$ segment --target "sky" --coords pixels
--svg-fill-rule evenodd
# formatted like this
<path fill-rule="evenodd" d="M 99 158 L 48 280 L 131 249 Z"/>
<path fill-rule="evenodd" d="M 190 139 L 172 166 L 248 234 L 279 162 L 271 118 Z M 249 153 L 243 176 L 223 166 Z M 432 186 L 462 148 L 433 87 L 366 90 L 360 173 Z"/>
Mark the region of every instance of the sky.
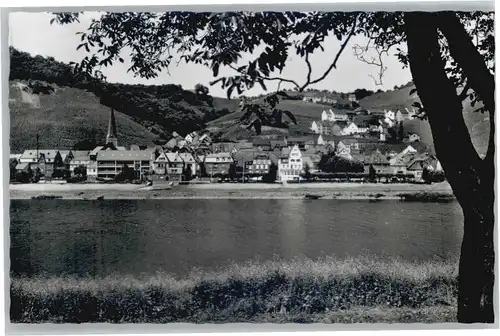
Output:
<path fill-rule="evenodd" d="M 78 62 L 86 56 L 85 50 L 76 48 L 80 41 L 77 32 L 86 30 L 92 18 L 99 18 L 99 12 L 88 12 L 80 19 L 80 23 L 65 25 L 50 24 L 51 13 L 33 13 L 19 12 L 10 14 L 9 21 L 9 44 L 20 50 L 34 55 L 51 56 L 57 60 L 67 63 L 71 61 Z M 325 89 L 341 92 L 351 92 L 358 88 L 374 90 L 380 89 L 384 90 L 391 89 L 396 85 L 405 84 L 412 79 L 409 69 L 403 69 L 402 65 L 394 55 L 395 49 L 384 58 L 384 63 L 387 68 L 383 80 L 383 85 L 376 85 L 370 75 L 376 76 L 378 71 L 376 67 L 362 62 L 357 59 L 352 49 L 355 44 L 366 45 L 367 39 L 361 36 L 353 37 L 340 57 L 337 65 L 323 81 L 310 87 L 321 90 Z M 214 80 L 212 72 L 209 68 L 202 65 L 180 63 L 179 65 L 172 64 L 168 71 L 162 72 L 158 78 L 146 80 L 126 71 L 130 65 L 130 56 L 122 55 L 124 63 L 118 62 L 102 71 L 109 82 L 158 85 L 165 84 L 180 84 L 185 90 L 191 90 L 198 82 L 208 87 L 212 96 L 226 97 L 226 91 L 218 85 L 210 86 L 209 82 Z M 328 68 L 340 47 L 341 43 L 334 37 L 328 37 L 323 45 L 325 50 L 314 54 L 310 58 L 313 67 L 312 78 L 320 77 Z M 301 84 L 305 81 L 307 74 L 307 67 L 303 59 L 292 53 L 281 76 L 285 78 L 294 80 Z M 257 85 L 245 93 L 251 96 L 263 93 L 261 86 Z M 220 76 L 232 74 L 232 69 L 220 70 Z M 268 82 L 268 90 L 276 89 L 277 82 Z M 291 88 L 282 84 L 281 88 Z"/>

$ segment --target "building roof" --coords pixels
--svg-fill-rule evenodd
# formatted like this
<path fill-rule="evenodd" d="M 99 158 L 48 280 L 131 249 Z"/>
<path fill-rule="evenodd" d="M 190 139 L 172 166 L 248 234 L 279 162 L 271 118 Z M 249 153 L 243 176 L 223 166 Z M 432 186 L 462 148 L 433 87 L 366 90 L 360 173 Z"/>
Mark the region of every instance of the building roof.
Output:
<path fill-rule="evenodd" d="M 13 159 L 18 160 L 22 157 L 22 154 L 10 154 L 9 159 Z"/>
<path fill-rule="evenodd" d="M 286 148 L 282 148 L 279 155 L 280 158 L 288 158 L 291 151 L 291 148 L 287 147 Z"/>
<path fill-rule="evenodd" d="M 165 156 L 169 162 L 183 162 L 183 160 L 180 155 L 179 153 L 168 152 L 164 152 Z"/>
<path fill-rule="evenodd" d="M 365 155 L 361 154 L 351 154 L 351 157 L 353 161 L 359 162 L 363 163 L 364 162 L 366 158 Z"/>
<path fill-rule="evenodd" d="M 81 156 L 90 155 L 91 151 L 87 150 L 73 150 L 72 153 L 74 157 Z"/>
<path fill-rule="evenodd" d="M 76 156 L 76 154 L 72 159 L 71 161 L 89 161 L 90 159 L 90 155 L 80 155 Z"/>
<path fill-rule="evenodd" d="M 333 114 L 337 116 L 347 116 L 347 114 L 344 110 L 336 109 L 330 109 L 328 110 L 324 110 L 329 114 Z"/>
<path fill-rule="evenodd" d="M 281 147 L 285 147 L 286 145 L 286 141 L 283 139 L 279 140 L 270 140 L 271 148 Z"/>
<path fill-rule="evenodd" d="M 190 153 L 179 153 L 179 157 L 185 162 L 196 162 L 196 160 L 194 156 Z"/>
<path fill-rule="evenodd" d="M 178 141 L 175 137 L 171 139 L 165 144 L 166 149 L 167 148 L 173 148 L 177 146 L 178 145 Z"/>
<path fill-rule="evenodd" d="M 326 135 L 322 134 L 324 135 L 318 135 L 318 141 L 320 136 L 322 137 L 320 138 L 324 139 L 322 140 L 326 142 L 337 141 L 339 138 L 339 136 L 333 135 Z"/>
<path fill-rule="evenodd" d="M 364 163 L 367 164 L 388 165 L 389 163 L 390 162 L 386 159 L 388 158 L 378 150 L 377 150 L 374 152 L 369 156 L 365 158 Z"/>
<path fill-rule="evenodd" d="M 134 160 L 148 161 L 152 159 L 153 152 L 149 150 L 140 151 L 118 150 L 111 150 L 109 151 L 99 151 L 97 154 L 97 160 L 127 161 Z"/>
<path fill-rule="evenodd" d="M 27 166 L 28 168 L 30 164 L 28 163 L 20 163 L 16 165 L 15 169 L 18 170 L 23 170 L 27 168 Z"/>
<path fill-rule="evenodd" d="M 88 154 L 92 156 L 93 155 L 97 155 L 98 152 L 102 150 L 104 146 L 98 146 L 92 150 L 92 151 Z"/>
<path fill-rule="evenodd" d="M 389 160 L 390 165 L 395 166 L 406 166 L 417 157 L 417 154 L 413 152 L 409 152 L 405 153 L 401 152 Z"/>
<path fill-rule="evenodd" d="M 287 143 L 306 143 L 310 141 L 312 141 L 314 144 L 316 137 L 316 135 L 312 135 L 314 136 L 308 136 L 294 137 L 290 137 L 286 139 Z"/>
<path fill-rule="evenodd" d="M 271 141 L 267 138 L 254 138 L 252 141 L 253 146 L 269 146 L 271 145 Z"/>
<path fill-rule="evenodd" d="M 238 152 L 234 154 L 234 159 L 238 164 L 239 165 L 243 166 L 243 162 L 250 161 L 251 161 L 255 158 L 256 154 L 256 152 L 252 150 L 243 150 Z"/>
<path fill-rule="evenodd" d="M 60 150 L 59 152 L 60 154 L 62 159 L 65 160 L 67 156 L 71 153 L 74 157 L 74 155 L 71 150 Z"/>
<path fill-rule="evenodd" d="M 233 161 L 234 160 L 231 154 L 226 152 L 222 152 L 220 153 L 211 153 L 206 155 L 204 159 L 204 162 L 210 161 L 213 162 L 217 162 L 217 159 L 230 159 L 229 161 Z M 228 162 L 227 160 L 223 160 L 226 162 Z"/>
<path fill-rule="evenodd" d="M 114 138 L 117 139 L 117 130 L 115 117 L 113 108 L 111 108 L 110 116 L 108 126 L 108 130 L 106 140 L 108 143 L 110 138 Z"/>
<path fill-rule="evenodd" d="M 39 149 L 38 152 L 39 156 L 44 155 L 47 160 L 53 160 L 59 151 L 57 150 Z M 37 159 L 37 150 L 35 149 L 31 149 L 29 150 L 25 150 L 20 158 L 25 159 Z"/>

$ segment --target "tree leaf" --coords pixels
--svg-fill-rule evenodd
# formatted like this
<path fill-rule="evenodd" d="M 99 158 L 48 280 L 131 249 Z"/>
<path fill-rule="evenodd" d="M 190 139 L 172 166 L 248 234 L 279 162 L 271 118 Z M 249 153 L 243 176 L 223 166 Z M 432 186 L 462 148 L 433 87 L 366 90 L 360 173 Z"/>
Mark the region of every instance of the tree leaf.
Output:
<path fill-rule="evenodd" d="M 218 76 L 219 69 L 219 65 L 218 63 L 214 63 L 212 68 L 213 72 L 213 76 L 216 77 Z"/>
<path fill-rule="evenodd" d="M 264 91 L 267 91 L 267 88 L 263 80 L 261 79 L 258 80 L 258 81 Z"/>
<path fill-rule="evenodd" d="M 295 117 L 292 113 L 293 112 L 287 111 L 289 110 L 285 110 L 281 112 L 288 116 L 295 125 L 297 125 L 297 121 Z"/>
<path fill-rule="evenodd" d="M 234 83 L 233 85 L 230 86 L 227 91 L 227 95 L 228 99 L 231 99 L 231 95 L 235 87 Z"/>

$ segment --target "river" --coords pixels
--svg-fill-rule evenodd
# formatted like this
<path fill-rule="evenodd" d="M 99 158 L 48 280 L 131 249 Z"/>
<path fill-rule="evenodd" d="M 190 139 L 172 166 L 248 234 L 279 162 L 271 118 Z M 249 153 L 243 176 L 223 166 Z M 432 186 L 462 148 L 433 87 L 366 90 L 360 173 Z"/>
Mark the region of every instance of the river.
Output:
<path fill-rule="evenodd" d="M 10 238 L 11 274 L 17 276 L 104 276 L 114 274 L 143 275 L 165 272 L 182 277 L 196 267 L 209 270 L 252 260 L 266 260 L 276 258 L 287 260 L 297 257 L 316 258 L 324 256 L 344 258 L 370 255 L 385 258 L 397 257 L 410 261 L 445 260 L 458 258 L 462 234 L 462 213 L 458 203 L 407 203 L 390 200 L 371 202 L 367 200 L 233 199 L 194 199 L 152 200 L 107 200 L 101 201 L 69 200 L 12 200 L 10 211 Z"/>

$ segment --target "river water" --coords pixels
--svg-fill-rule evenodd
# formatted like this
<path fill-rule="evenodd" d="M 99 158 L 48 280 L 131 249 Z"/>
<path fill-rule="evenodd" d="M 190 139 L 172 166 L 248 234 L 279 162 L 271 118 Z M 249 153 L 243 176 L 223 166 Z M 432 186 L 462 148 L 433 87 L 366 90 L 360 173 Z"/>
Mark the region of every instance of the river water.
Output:
<path fill-rule="evenodd" d="M 114 274 L 139 275 L 167 272 L 181 277 L 195 268 L 213 269 L 223 267 L 235 262 L 240 263 L 252 260 L 265 260 L 276 258 L 287 260 L 297 257 L 315 258 L 326 256 L 342 258 L 370 255 L 385 258 L 397 257 L 410 261 L 444 260 L 458 258 L 462 234 L 462 213 L 458 203 L 407 203 L 389 200 L 374 203 L 367 200 L 323 200 L 195 199 L 171 200 L 105 200 L 101 202 L 80 200 L 12 200 L 10 212 L 10 238 L 11 274 L 17 276 L 104 276 Z"/>

